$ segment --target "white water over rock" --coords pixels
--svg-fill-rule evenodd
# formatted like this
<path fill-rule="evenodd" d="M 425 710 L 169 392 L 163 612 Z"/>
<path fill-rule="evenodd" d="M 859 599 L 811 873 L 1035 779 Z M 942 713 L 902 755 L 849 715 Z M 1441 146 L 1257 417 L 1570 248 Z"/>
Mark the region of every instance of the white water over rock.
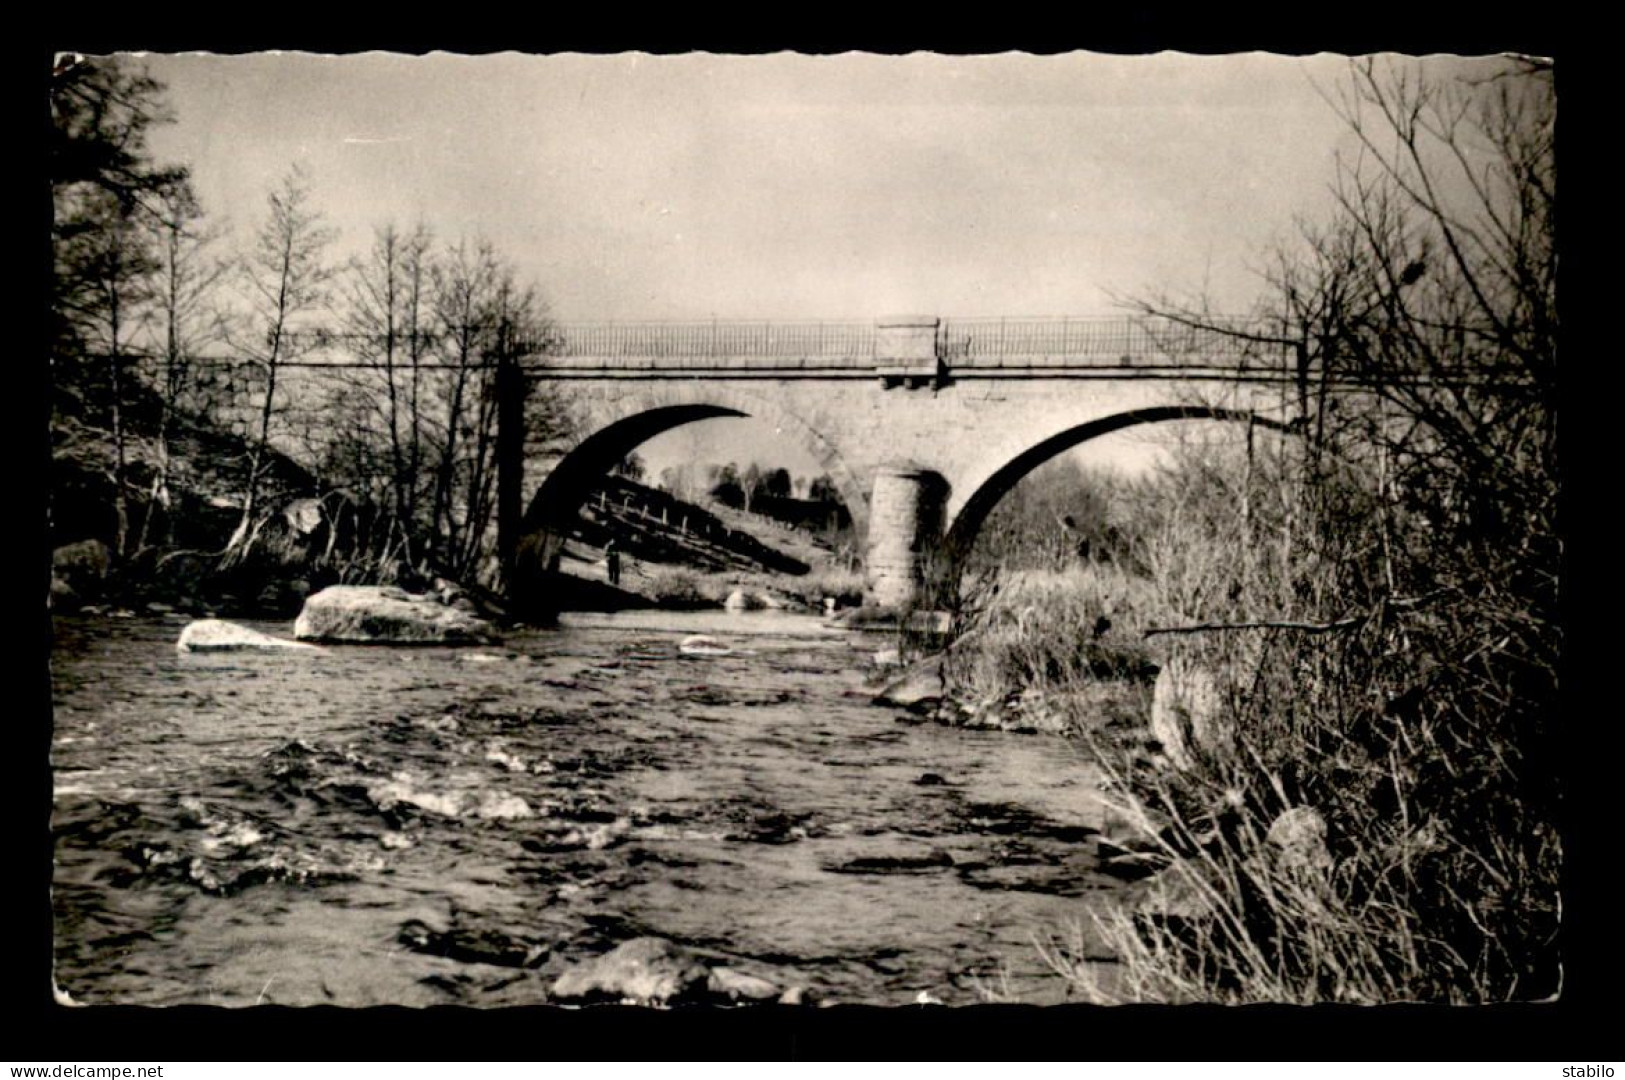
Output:
<path fill-rule="evenodd" d="M 215 619 L 193 621 L 184 628 L 177 642 L 177 651 L 183 653 L 270 650 L 322 652 L 317 646 L 297 641 L 276 637 L 227 621 Z"/>
<path fill-rule="evenodd" d="M 729 655 L 734 651 L 713 637 L 701 634 L 695 634 L 685 638 L 680 642 L 678 647 L 680 652 L 686 655 L 717 656 Z"/>

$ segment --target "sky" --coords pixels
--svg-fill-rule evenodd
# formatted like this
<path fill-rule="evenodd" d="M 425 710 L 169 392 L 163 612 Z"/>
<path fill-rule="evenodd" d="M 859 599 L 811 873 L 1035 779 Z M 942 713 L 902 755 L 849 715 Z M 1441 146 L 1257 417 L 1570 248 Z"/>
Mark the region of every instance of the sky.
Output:
<path fill-rule="evenodd" d="M 1296 216 L 1323 216 L 1338 154 L 1353 151 L 1352 136 L 1329 103 L 1348 60 L 1336 56 L 1076 54 L 1055 55 L 545 55 L 145 55 L 149 71 L 165 84 L 176 122 L 154 130 L 150 143 L 159 159 L 188 164 L 206 211 L 243 235 L 256 223 L 269 189 L 295 162 L 309 170 L 317 204 L 340 234 L 334 254 L 360 253 L 379 224 L 427 222 L 443 240 L 486 236 L 542 294 L 556 319 L 865 319 L 908 312 L 946 316 L 1109 315 L 1133 296 L 1206 293 L 1220 310 L 1245 311 L 1261 289 L 1255 269 L 1268 245 L 1290 238 Z M 652 462 L 695 452 L 693 432 L 645 445 Z M 757 437 L 749 421 L 708 421 L 740 449 Z M 1465 63 L 1437 57 L 1440 70 Z"/>
<path fill-rule="evenodd" d="M 153 134 L 158 155 L 189 163 L 207 209 L 248 227 L 260 212 L 269 185 L 297 161 L 311 172 L 318 201 L 348 248 L 363 247 L 375 224 L 426 220 L 442 237 L 488 235 L 541 287 L 559 318 L 864 318 L 893 313 L 984 315 L 1096 314 L 1114 310 L 1114 296 L 1166 287 L 1211 288 L 1225 307 L 1244 307 L 1257 285 L 1248 262 L 1299 213 L 1323 203 L 1336 151 L 1351 146 L 1342 124 L 1315 88 L 1332 88 L 1344 62 L 1338 57 L 1071 55 L 1049 56 L 626 56 L 152 55 L 148 67 L 167 87 L 177 121 Z"/>

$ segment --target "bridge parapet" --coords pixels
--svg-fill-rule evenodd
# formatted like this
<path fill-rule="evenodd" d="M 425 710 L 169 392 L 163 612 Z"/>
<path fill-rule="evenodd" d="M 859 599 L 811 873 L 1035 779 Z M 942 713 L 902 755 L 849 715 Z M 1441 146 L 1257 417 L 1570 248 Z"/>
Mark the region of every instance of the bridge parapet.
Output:
<path fill-rule="evenodd" d="M 780 374 L 795 372 L 880 376 L 885 383 L 933 384 L 952 371 L 971 375 L 981 369 L 1052 368 L 1071 370 L 1283 368 L 1287 349 L 1260 324 L 1244 319 L 1220 320 L 1216 328 L 1195 328 L 1164 319 L 1133 317 L 998 318 L 942 319 L 932 316 L 887 317 L 871 322 L 707 322 L 559 323 L 546 340 L 530 343 L 523 365 L 536 374 L 563 377 L 612 375 L 616 372 L 695 374 L 702 372 Z"/>
<path fill-rule="evenodd" d="M 945 364 L 957 367 L 1001 367 L 1048 363 L 1070 366 L 1189 366 L 1210 367 L 1266 357 L 1279 357 L 1284 350 L 1280 343 L 1255 340 L 1268 336 L 1267 329 L 1255 320 L 1236 318 L 1215 320 L 1217 328 L 1199 328 L 1164 319 L 1141 317 L 1093 318 L 957 318 L 944 320 L 939 331 L 938 350 Z"/>
<path fill-rule="evenodd" d="M 597 360 L 639 360 L 748 358 L 782 360 L 813 358 L 866 363 L 874 357 L 876 327 L 873 322 L 711 322 L 571 322 L 557 324 L 549 340 L 532 344 L 533 353 L 554 362 L 582 358 Z"/>

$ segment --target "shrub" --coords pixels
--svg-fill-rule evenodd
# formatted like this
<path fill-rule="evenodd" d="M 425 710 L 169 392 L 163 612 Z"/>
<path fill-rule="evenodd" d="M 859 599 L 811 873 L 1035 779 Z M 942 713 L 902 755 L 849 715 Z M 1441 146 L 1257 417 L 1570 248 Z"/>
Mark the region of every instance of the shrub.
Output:
<path fill-rule="evenodd" d="M 850 607 L 862 603 L 864 590 L 864 577 L 861 571 L 832 566 L 814 570 L 806 575 L 775 580 L 773 584 L 776 589 L 786 592 L 814 610 L 822 610 L 825 597 L 834 597 L 839 607 Z"/>
<path fill-rule="evenodd" d="M 706 607 L 717 606 L 721 603 L 708 589 L 708 578 L 686 567 L 655 564 L 639 566 L 639 590 L 659 605 L 669 607 Z"/>

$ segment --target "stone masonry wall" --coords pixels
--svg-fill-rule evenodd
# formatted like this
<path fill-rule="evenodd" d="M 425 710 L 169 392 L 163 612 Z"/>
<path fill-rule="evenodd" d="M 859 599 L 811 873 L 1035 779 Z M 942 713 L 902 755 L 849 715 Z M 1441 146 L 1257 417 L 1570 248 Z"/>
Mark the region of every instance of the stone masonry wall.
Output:
<path fill-rule="evenodd" d="M 865 522 L 876 471 L 882 464 L 906 462 L 930 468 L 947 480 L 946 521 L 951 523 L 975 491 L 1007 463 L 1039 443 L 1102 418 L 1138 409 L 1201 402 L 1281 417 L 1287 396 L 1279 386 L 1123 378 L 1056 379 L 1052 378 L 965 379 L 940 388 L 882 387 L 878 378 L 800 379 L 738 378 L 654 379 L 563 380 L 553 384 L 582 418 L 580 437 L 637 413 L 672 404 L 710 403 L 764 419 L 803 447 L 836 478 L 860 527 Z M 551 469 L 580 438 L 549 446 L 528 445 L 523 501 L 528 507 Z"/>

